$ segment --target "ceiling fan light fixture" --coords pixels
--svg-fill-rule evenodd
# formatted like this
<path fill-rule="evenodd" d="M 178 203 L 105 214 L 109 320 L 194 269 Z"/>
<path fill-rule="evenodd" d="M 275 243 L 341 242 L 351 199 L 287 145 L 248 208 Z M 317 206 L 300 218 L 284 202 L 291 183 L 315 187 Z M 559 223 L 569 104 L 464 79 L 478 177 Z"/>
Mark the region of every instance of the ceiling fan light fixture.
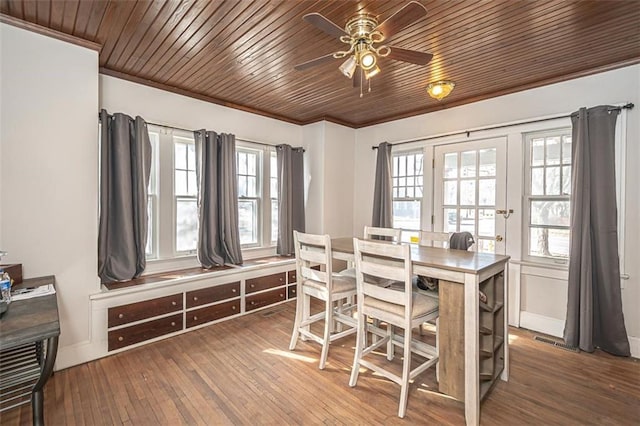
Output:
<path fill-rule="evenodd" d="M 372 69 L 365 71 L 365 75 L 366 79 L 369 79 L 380 73 L 381 70 L 377 65 L 372 68 Z"/>
<path fill-rule="evenodd" d="M 363 70 L 368 71 L 375 67 L 377 62 L 377 58 L 373 52 L 368 50 L 362 50 L 359 56 L 359 63 Z"/>
<path fill-rule="evenodd" d="M 339 68 L 343 75 L 350 79 L 352 78 L 357 66 L 357 62 L 354 56 L 350 56 L 347 60 L 345 60 L 341 66 Z"/>
<path fill-rule="evenodd" d="M 455 86 L 455 82 L 448 80 L 441 80 L 435 82 L 429 83 L 426 89 L 429 95 L 433 98 L 439 101 L 443 99 L 451 93 Z"/>

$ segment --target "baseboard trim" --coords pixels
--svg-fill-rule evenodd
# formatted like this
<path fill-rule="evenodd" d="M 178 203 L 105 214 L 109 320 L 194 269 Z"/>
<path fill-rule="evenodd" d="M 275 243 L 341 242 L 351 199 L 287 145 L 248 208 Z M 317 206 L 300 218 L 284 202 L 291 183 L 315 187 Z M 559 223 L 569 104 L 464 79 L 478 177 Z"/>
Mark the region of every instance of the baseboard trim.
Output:
<path fill-rule="evenodd" d="M 88 341 L 85 341 L 67 346 L 59 347 L 54 368 L 54 371 L 65 369 L 77 365 L 81 364 L 101 358 L 107 355 L 104 351 L 99 350 L 95 345 Z"/>
<path fill-rule="evenodd" d="M 563 338 L 565 321 L 532 313 L 530 312 L 522 311 L 520 314 L 520 327 L 523 328 L 547 334 L 556 337 Z M 628 336 L 630 347 L 631 356 L 634 358 L 640 358 L 640 338 Z"/>

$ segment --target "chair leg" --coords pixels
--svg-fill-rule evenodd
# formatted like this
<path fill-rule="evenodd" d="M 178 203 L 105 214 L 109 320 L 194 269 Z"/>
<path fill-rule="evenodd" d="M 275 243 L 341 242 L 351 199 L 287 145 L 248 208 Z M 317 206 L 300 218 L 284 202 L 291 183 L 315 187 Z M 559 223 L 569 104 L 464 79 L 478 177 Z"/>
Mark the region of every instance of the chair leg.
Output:
<path fill-rule="evenodd" d="M 387 360 L 392 361 L 394 357 L 393 334 L 394 336 L 394 326 L 391 324 L 387 324 L 387 335 L 389 339 L 387 345 Z"/>
<path fill-rule="evenodd" d="M 319 366 L 321 370 L 325 368 L 326 361 L 329 349 L 331 332 L 334 328 L 333 319 L 333 314 L 334 303 L 330 300 L 325 300 L 325 322 L 323 342 Z"/>
<path fill-rule="evenodd" d="M 436 318 L 436 341 L 435 345 L 436 351 L 437 356 L 439 357 L 439 318 L 440 317 Z M 439 382 L 439 361 L 437 361 L 435 366 L 436 372 L 436 381 Z"/>
<path fill-rule="evenodd" d="M 300 292 L 301 288 L 298 288 L 298 296 L 296 300 L 296 310 L 295 314 L 293 330 L 289 347 L 289 350 L 294 350 L 298 339 L 300 325 L 302 320 L 301 317 L 303 313 L 302 310 L 302 302 L 303 302 L 302 298 L 304 297 Z"/>
<path fill-rule="evenodd" d="M 363 349 L 366 344 L 367 339 L 366 332 L 366 316 L 358 312 L 357 325 L 356 344 L 356 348 L 354 354 L 354 361 L 350 378 L 349 386 L 352 387 L 356 386 L 357 381 L 359 373 L 360 361 L 362 354 Z"/>
<path fill-rule="evenodd" d="M 409 387 L 409 376 L 411 365 L 411 329 L 410 327 L 404 331 L 404 353 L 403 366 L 401 390 L 400 398 L 398 416 L 403 419 L 406 413 Z"/>
<path fill-rule="evenodd" d="M 307 320 L 310 316 L 310 304 L 311 296 L 308 295 L 303 292 L 303 296 L 297 296 L 303 298 L 302 302 L 302 320 L 303 322 Z M 302 334 L 301 338 L 304 342 L 308 340 L 306 336 Z M 310 331 L 310 325 L 303 326 L 306 331 Z"/>

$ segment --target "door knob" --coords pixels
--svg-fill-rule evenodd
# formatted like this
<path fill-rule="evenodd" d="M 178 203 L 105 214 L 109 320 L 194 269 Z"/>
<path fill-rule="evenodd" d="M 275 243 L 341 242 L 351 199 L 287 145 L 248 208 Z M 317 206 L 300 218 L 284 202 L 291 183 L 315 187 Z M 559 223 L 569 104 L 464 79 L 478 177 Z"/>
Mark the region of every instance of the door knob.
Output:
<path fill-rule="evenodd" d="M 503 237 L 500 235 L 496 235 L 495 240 L 495 241 L 499 242 L 503 241 Z"/>

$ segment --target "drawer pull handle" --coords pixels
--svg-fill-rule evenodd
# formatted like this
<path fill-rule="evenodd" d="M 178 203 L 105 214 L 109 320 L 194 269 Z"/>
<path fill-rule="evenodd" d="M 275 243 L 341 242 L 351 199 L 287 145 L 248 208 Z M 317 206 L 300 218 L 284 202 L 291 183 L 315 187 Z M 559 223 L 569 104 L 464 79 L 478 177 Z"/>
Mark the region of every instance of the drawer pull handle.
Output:
<path fill-rule="evenodd" d="M 236 293 L 237 291 L 237 289 L 233 288 L 232 291 L 232 293 Z"/>
<path fill-rule="evenodd" d="M 124 339 L 124 337 L 123 336 L 119 336 L 118 339 L 118 341 L 122 342 Z"/>
<path fill-rule="evenodd" d="M 295 294 L 296 292 L 296 290 L 294 289 L 292 289 L 292 293 Z"/>
<path fill-rule="evenodd" d="M 283 278 L 281 276 L 279 279 L 280 282 L 283 282 Z"/>
<path fill-rule="evenodd" d="M 280 296 L 281 298 L 285 296 L 281 293 L 279 296 Z"/>
<path fill-rule="evenodd" d="M 197 301 L 198 299 L 197 295 L 196 297 L 195 295 L 193 298 L 194 301 Z"/>
<path fill-rule="evenodd" d="M 171 322 L 171 325 L 172 327 L 176 325 L 176 323 L 175 322 Z"/>
<path fill-rule="evenodd" d="M 251 305 L 256 305 L 256 302 L 255 301 L 251 301 Z"/>
<path fill-rule="evenodd" d="M 172 301 L 172 306 L 176 306 L 177 304 L 177 302 L 176 301 Z"/>
<path fill-rule="evenodd" d="M 250 284 L 250 288 L 255 288 L 255 284 Z"/>
<path fill-rule="evenodd" d="M 194 321 L 197 321 L 198 319 L 197 315 L 196 317 L 195 315 L 193 318 Z"/>
<path fill-rule="evenodd" d="M 234 311 L 238 308 L 235 306 L 236 305 L 232 306 L 232 310 L 234 310 Z"/>
<path fill-rule="evenodd" d="M 120 319 L 124 318 L 124 314 L 122 313 L 121 312 L 118 316 L 119 320 Z"/>

